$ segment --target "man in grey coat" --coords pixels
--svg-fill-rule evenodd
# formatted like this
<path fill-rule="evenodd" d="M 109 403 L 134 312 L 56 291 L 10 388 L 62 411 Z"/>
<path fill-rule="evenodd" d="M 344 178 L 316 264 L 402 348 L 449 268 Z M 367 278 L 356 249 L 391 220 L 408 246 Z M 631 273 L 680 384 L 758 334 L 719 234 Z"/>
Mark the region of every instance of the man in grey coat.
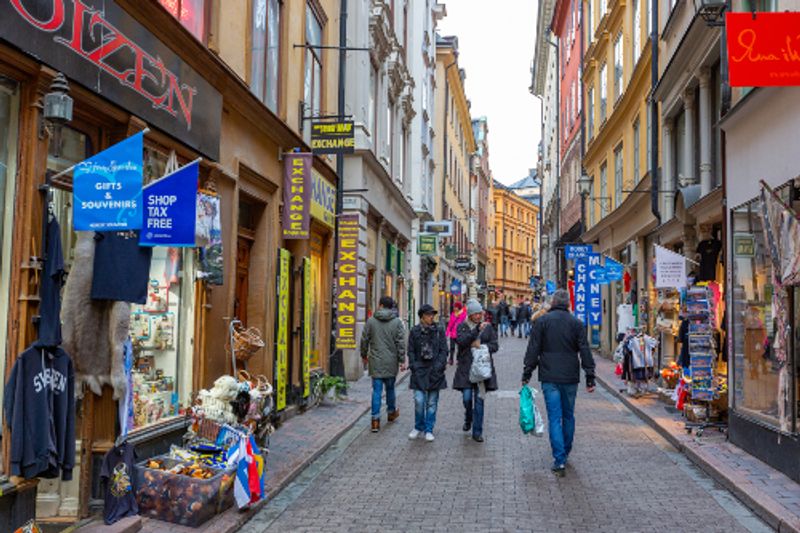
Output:
<path fill-rule="evenodd" d="M 405 329 L 402 321 L 398 318 L 393 299 L 387 296 L 380 298 L 379 308 L 376 312 L 367 322 L 363 331 L 360 344 L 361 353 L 364 363 L 369 365 L 369 373 L 372 379 L 372 421 L 371 430 L 374 434 L 380 430 L 380 412 L 383 389 L 385 386 L 388 421 L 393 423 L 399 416 L 399 410 L 396 406 L 395 382 L 399 370 L 405 359 L 406 343 Z"/>

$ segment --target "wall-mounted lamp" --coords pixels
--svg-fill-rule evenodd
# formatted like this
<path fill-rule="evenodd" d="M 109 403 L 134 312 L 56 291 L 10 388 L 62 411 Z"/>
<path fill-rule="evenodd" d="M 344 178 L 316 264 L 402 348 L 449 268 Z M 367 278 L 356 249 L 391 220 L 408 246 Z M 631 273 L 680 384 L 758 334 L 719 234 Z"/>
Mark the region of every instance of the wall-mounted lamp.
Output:
<path fill-rule="evenodd" d="M 69 95 L 69 85 L 65 76 L 59 72 L 55 77 L 50 85 L 49 90 L 44 96 L 42 113 L 40 125 L 40 138 L 43 138 L 46 133 L 53 134 L 65 124 L 73 119 L 73 100 Z"/>

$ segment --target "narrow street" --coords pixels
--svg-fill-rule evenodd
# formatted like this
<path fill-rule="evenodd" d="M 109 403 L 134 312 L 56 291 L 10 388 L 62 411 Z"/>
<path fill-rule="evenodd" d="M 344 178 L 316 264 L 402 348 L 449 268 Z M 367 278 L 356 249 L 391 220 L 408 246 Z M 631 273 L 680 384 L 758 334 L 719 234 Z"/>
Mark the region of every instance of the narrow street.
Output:
<path fill-rule="evenodd" d="M 413 401 L 406 381 L 398 386 L 399 421 L 384 426 L 378 435 L 367 431 L 369 414 L 241 529 L 245 532 L 282 531 L 645 531 L 772 531 L 729 493 L 718 486 L 599 386 L 595 394 L 580 393 L 576 406 L 577 428 L 576 443 L 565 478 L 555 478 L 549 469 L 551 462 L 548 439 L 524 436 L 517 425 L 517 393 L 525 343 L 515 338 L 501 339 L 501 349 L 495 358 L 501 390 L 487 397 L 484 444 L 475 443 L 461 431 L 463 411 L 459 394 L 452 390 L 442 391 L 434 442 L 408 441 L 407 434 L 412 429 Z"/>

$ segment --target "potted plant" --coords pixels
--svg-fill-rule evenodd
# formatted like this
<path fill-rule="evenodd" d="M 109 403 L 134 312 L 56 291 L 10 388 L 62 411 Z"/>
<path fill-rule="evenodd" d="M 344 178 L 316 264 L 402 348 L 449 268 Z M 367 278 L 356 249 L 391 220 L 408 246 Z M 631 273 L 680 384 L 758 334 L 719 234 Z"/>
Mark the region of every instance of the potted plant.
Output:
<path fill-rule="evenodd" d="M 345 381 L 342 377 L 325 375 L 319 378 L 315 384 L 315 397 L 320 399 L 324 403 L 328 405 L 334 404 L 346 391 L 347 386 Z"/>

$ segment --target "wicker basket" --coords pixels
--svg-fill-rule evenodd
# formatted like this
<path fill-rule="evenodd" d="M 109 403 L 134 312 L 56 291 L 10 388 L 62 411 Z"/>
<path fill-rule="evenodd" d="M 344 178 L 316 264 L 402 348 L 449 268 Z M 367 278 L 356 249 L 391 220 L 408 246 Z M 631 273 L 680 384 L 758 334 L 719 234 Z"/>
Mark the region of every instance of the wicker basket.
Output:
<path fill-rule="evenodd" d="M 232 335 L 233 349 L 237 360 L 242 361 L 247 361 L 256 353 L 265 346 L 261 333 L 256 327 L 245 328 L 240 326 L 235 326 L 232 331 Z"/>

